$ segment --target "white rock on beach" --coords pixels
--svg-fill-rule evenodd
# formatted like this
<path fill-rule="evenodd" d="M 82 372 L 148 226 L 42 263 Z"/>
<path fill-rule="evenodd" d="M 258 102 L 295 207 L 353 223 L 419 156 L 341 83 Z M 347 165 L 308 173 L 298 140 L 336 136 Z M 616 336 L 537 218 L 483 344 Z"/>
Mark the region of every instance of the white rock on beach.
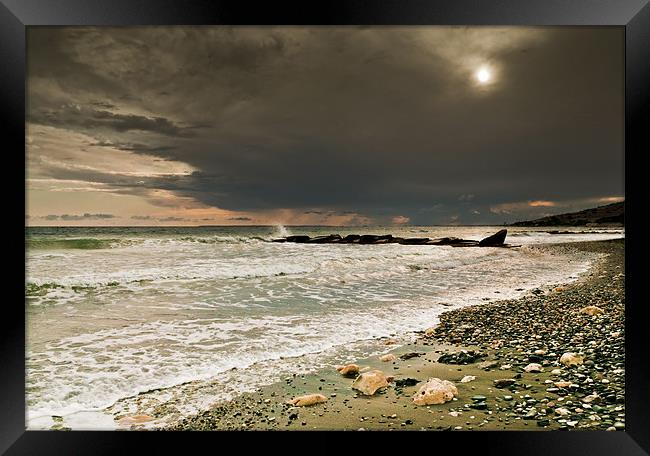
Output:
<path fill-rule="evenodd" d="M 363 373 L 356 378 L 352 385 L 352 389 L 359 391 L 363 394 L 370 396 L 375 394 L 379 389 L 387 387 L 392 379 L 392 377 L 387 377 L 382 371 L 376 370 L 371 370 L 373 371 Z"/>
<path fill-rule="evenodd" d="M 587 306 L 581 309 L 580 308 L 580 313 L 586 314 L 592 316 L 599 315 L 604 313 L 604 310 L 596 306 Z"/>
<path fill-rule="evenodd" d="M 327 402 L 328 398 L 321 394 L 309 394 L 294 398 L 293 400 L 289 401 L 290 404 L 301 407 L 304 406 L 308 406 L 320 403 Z"/>
<path fill-rule="evenodd" d="M 524 367 L 524 371 L 527 372 L 534 373 L 538 373 L 543 371 L 543 367 L 540 364 L 536 363 L 531 363 Z"/>
<path fill-rule="evenodd" d="M 467 375 L 468 376 L 464 376 L 460 381 L 460 383 L 467 383 L 472 381 L 476 379 L 476 377 L 475 376 Z"/>
<path fill-rule="evenodd" d="M 393 354 L 386 354 L 379 357 L 379 359 L 383 362 L 389 362 L 394 361 L 398 358 Z"/>
<path fill-rule="evenodd" d="M 417 405 L 429 405 L 442 404 L 451 401 L 458 393 L 456 386 L 451 382 L 447 380 L 442 380 L 438 378 L 430 378 L 425 384 L 421 386 L 417 393 L 413 397 L 413 402 Z"/>
<path fill-rule="evenodd" d="M 337 371 L 342 375 L 348 377 L 354 377 L 359 374 L 359 366 L 355 364 L 346 364 L 348 365 L 338 366 L 336 367 Z"/>
<path fill-rule="evenodd" d="M 559 362 L 567 366 L 578 365 L 582 365 L 584 362 L 584 356 L 572 352 L 568 352 L 563 354 L 560 358 Z"/>

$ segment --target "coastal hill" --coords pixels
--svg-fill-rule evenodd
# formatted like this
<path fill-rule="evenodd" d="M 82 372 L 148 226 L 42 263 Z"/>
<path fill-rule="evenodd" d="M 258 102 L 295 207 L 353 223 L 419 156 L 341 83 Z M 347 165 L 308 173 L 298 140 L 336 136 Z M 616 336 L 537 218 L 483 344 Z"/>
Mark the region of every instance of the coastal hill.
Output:
<path fill-rule="evenodd" d="M 575 212 L 555 215 L 528 221 L 515 222 L 510 226 L 622 226 L 624 223 L 624 201 Z"/>

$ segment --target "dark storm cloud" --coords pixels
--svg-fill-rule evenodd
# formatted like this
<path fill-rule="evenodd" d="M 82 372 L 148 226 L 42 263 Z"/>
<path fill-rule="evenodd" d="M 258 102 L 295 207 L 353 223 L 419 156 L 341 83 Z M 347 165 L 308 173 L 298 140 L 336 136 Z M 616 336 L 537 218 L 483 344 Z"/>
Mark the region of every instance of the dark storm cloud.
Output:
<path fill-rule="evenodd" d="M 71 103 L 62 106 L 57 109 L 51 109 L 35 110 L 28 118 L 32 123 L 67 128 L 74 128 L 84 131 L 112 130 L 116 132 L 140 131 L 156 133 L 163 135 L 175 137 L 188 137 L 196 135 L 195 130 L 199 126 L 180 127 L 170 120 L 163 117 L 149 117 L 131 114 L 127 115 L 113 113 L 109 111 L 92 109 Z"/>
<path fill-rule="evenodd" d="M 158 188 L 223 209 L 250 211 L 286 208 L 316 215 L 335 213 L 363 214 L 380 219 L 395 216 L 410 217 L 411 223 L 500 222 L 511 215 L 504 203 L 523 203 L 510 208 L 520 214 L 555 210 L 551 207 L 525 205 L 527 201 L 573 202 L 623 194 L 623 32 L 612 28 L 482 28 L 392 27 L 256 28 L 153 27 L 109 29 L 30 29 L 28 37 L 29 121 L 96 136 L 98 144 L 185 162 L 199 170 L 189 175 L 132 181 L 115 175 L 95 176 L 95 182 L 108 182 L 120 191 L 136 194 Z M 478 88 L 472 75 L 482 64 L 493 68 L 494 83 Z M 53 178 L 71 171 L 52 170 Z"/>
<path fill-rule="evenodd" d="M 89 144 L 92 146 L 107 147 L 116 148 L 122 150 L 129 151 L 146 153 L 165 152 L 172 151 L 178 148 L 175 146 L 157 146 L 149 145 L 138 143 L 115 143 L 108 141 L 98 141 L 100 142 Z"/>

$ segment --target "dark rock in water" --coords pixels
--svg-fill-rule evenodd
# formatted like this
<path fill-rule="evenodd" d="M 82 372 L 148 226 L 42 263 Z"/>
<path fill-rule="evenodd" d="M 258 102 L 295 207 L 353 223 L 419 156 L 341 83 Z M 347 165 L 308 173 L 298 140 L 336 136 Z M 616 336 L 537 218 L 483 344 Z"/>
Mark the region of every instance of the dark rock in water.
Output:
<path fill-rule="evenodd" d="M 411 352 L 410 353 L 406 353 L 400 356 L 400 359 L 405 360 L 411 359 L 412 358 L 419 357 L 425 353 Z"/>
<path fill-rule="evenodd" d="M 284 238 L 280 238 L 278 239 L 274 239 L 270 242 L 283 243 L 288 241 Z"/>
<path fill-rule="evenodd" d="M 409 245 L 421 245 L 426 244 L 431 240 L 428 238 L 404 238 L 399 242 L 400 244 Z"/>
<path fill-rule="evenodd" d="M 286 241 L 289 242 L 303 243 L 309 241 L 310 237 L 306 235 L 294 235 L 286 237 Z"/>
<path fill-rule="evenodd" d="M 478 242 L 478 246 L 491 246 L 500 245 L 504 244 L 506 237 L 507 233 L 507 229 L 503 229 L 492 235 L 487 237 Z"/>
<path fill-rule="evenodd" d="M 453 353 L 446 353 L 439 357 L 438 360 L 439 363 L 450 364 L 470 364 L 475 362 L 482 358 L 486 357 L 487 355 L 483 353 L 477 352 L 473 350 L 464 350 L 459 352 Z"/>
<path fill-rule="evenodd" d="M 340 235 L 336 234 L 331 234 L 327 236 L 319 236 L 312 238 L 307 241 L 307 243 L 315 243 L 319 244 L 330 243 L 334 243 L 339 241 L 342 239 Z"/>
<path fill-rule="evenodd" d="M 420 381 L 416 379 L 412 378 L 407 378 L 403 379 L 399 379 L 395 380 L 395 383 L 396 387 L 404 387 L 413 386 L 419 383 L 420 383 Z"/>
<path fill-rule="evenodd" d="M 444 237 L 446 238 L 433 239 L 428 242 L 428 244 L 433 245 L 448 245 L 457 242 L 462 241 L 462 239 L 453 237 Z"/>
<path fill-rule="evenodd" d="M 427 242 L 428 245 L 441 245 L 462 246 L 469 246 L 478 245 L 478 241 L 472 240 L 467 240 L 454 237 L 444 237 L 446 238 L 434 239 Z"/>
<path fill-rule="evenodd" d="M 461 240 L 461 242 L 451 243 L 453 244 L 448 244 L 449 246 L 456 247 L 474 247 L 479 246 L 478 241 L 465 240 Z"/>
<path fill-rule="evenodd" d="M 375 242 L 378 238 L 378 236 L 374 235 L 361 235 L 358 241 L 360 245 L 361 244 L 371 244 Z"/>
<path fill-rule="evenodd" d="M 357 243 L 361 237 L 360 235 L 355 234 L 351 234 L 346 236 L 341 240 L 341 242 L 346 243 Z"/>
<path fill-rule="evenodd" d="M 389 234 L 390 235 L 361 235 L 358 242 L 361 244 L 370 244 L 387 243 L 392 240 L 393 236 Z"/>
<path fill-rule="evenodd" d="M 463 246 L 469 246 L 478 245 L 478 241 L 472 240 L 466 240 L 458 238 L 452 237 L 447 237 L 445 238 L 431 240 L 426 244 L 433 245 L 440 245 Z"/>

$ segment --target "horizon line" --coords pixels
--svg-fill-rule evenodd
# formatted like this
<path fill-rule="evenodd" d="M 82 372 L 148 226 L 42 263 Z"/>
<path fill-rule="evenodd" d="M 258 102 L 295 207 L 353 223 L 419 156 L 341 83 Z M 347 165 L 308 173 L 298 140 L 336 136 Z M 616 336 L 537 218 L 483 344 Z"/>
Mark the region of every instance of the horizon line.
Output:
<path fill-rule="evenodd" d="M 26 225 L 25 228 L 195 228 L 218 227 L 224 228 L 231 227 L 276 227 L 280 226 L 289 227 L 321 227 L 344 228 L 357 228 L 380 227 L 428 227 L 432 226 L 441 227 L 456 227 L 479 226 L 509 226 L 510 224 L 502 223 L 504 224 L 456 224 L 452 225 L 448 224 L 415 224 L 393 225 L 300 225 L 287 224 L 255 225 Z"/>

